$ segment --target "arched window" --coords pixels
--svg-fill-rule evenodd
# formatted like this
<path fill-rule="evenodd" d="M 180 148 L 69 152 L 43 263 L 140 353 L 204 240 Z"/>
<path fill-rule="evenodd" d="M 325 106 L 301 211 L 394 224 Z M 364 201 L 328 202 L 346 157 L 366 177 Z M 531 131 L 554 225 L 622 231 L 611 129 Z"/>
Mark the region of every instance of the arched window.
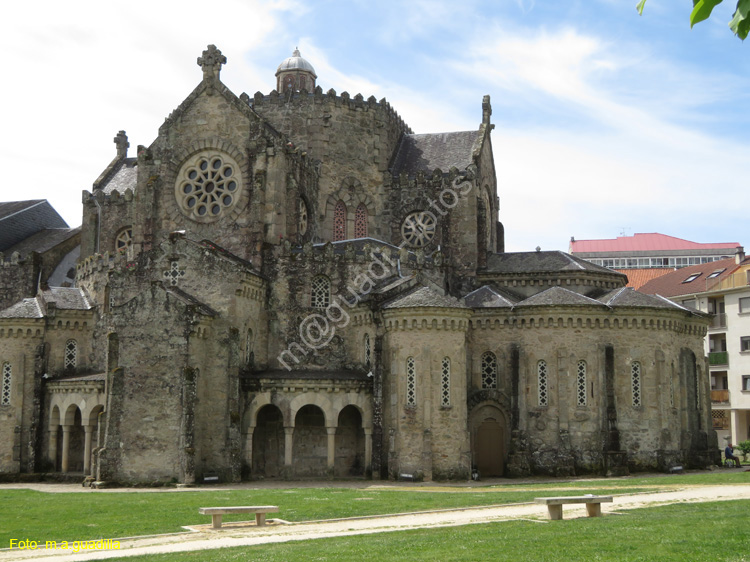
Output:
<path fill-rule="evenodd" d="M 365 366 L 369 371 L 371 368 L 371 348 L 370 337 L 367 332 L 364 337 L 364 360 Z"/>
<path fill-rule="evenodd" d="M 406 363 L 406 406 L 413 407 L 417 405 L 416 390 L 416 380 L 415 361 L 413 357 L 408 357 Z"/>
<path fill-rule="evenodd" d="M 537 365 L 538 379 L 538 404 L 540 407 L 544 407 L 548 406 L 548 393 L 547 370 L 547 366 L 546 361 L 540 360 Z"/>
<path fill-rule="evenodd" d="M 632 398 L 632 403 L 635 408 L 641 406 L 641 363 L 633 361 L 631 365 Z"/>
<path fill-rule="evenodd" d="M 364 203 L 360 203 L 355 211 L 355 238 L 366 238 L 368 235 L 368 215 L 366 207 Z"/>
<path fill-rule="evenodd" d="M 482 355 L 481 360 L 482 389 L 497 389 L 498 370 L 497 359 L 494 353 L 487 351 Z"/>
<path fill-rule="evenodd" d="M 313 278 L 311 292 L 311 306 L 315 308 L 327 308 L 330 303 L 331 294 L 330 285 L 330 280 L 326 277 L 321 275 Z"/>
<path fill-rule="evenodd" d="M 132 245 L 132 227 L 128 226 L 120 231 L 117 235 L 115 241 L 115 250 L 118 252 L 124 252 L 128 250 Z"/>
<path fill-rule="evenodd" d="M 582 360 L 577 363 L 577 383 L 576 387 L 577 391 L 577 406 L 587 406 L 587 367 L 585 361 Z"/>
<path fill-rule="evenodd" d="M 334 208 L 333 229 L 333 240 L 336 241 L 347 240 L 347 208 L 343 201 L 339 200 Z"/>
<path fill-rule="evenodd" d="M 72 339 L 66 342 L 64 357 L 64 369 L 74 369 L 77 364 L 77 341 Z"/>
<path fill-rule="evenodd" d="M 450 407 L 451 403 L 450 396 L 451 380 L 451 363 L 449 357 L 444 357 L 442 361 L 441 378 L 441 407 Z"/>
<path fill-rule="evenodd" d="M 6 406 L 11 404 L 12 367 L 9 362 L 5 362 L 2 366 L 2 385 L 0 391 L 0 405 Z"/>

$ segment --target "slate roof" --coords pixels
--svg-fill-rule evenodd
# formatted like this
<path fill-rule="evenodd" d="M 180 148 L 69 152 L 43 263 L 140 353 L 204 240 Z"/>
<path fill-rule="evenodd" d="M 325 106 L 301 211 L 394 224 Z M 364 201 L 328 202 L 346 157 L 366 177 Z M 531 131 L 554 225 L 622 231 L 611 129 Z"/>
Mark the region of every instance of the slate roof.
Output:
<path fill-rule="evenodd" d="M 43 291 L 41 295 L 45 303 L 54 302 L 57 309 L 68 310 L 89 310 L 93 307 L 83 290 L 79 288 L 72 288 L 52 287 Z"/>
<path fill-rule="evenodd" d="M 137 182 L 137 158 L 123 158 L 97 186 L 106 194 L 111 194 L 114 190 L 122 194 L 129 188 L 135 193 Z"/>
<path fill-rule="evenodd" d="M 609 253 L 616 252 L 669 251 L 692 250 L 710 250 L 725 249 L 733 253 L 739 244 L 735 242 L 719 243 L 698 243 L 658 233 L 637 233 L 632 236 L 624 236 L 613 239 L 583 240 L 572 240 L 569 247 L 571 252 L 582 253 L 605 252 Z"/>
<path fill-rule="evenodd" d="M 4 254 L 8 255 L 17 251 L 23 258 L 32 252 L 44 253 L 74 236 L 78 235 L 82 231 L 80 226 L 74 229 L 66 228 L 45 229 L 39 231 L 15 245 L 7 249 Z"/>
<path fill-rule="evenodd" d="M 50 380 L 48 384 L 53 384 L 56 382 L 106 382 L 106 373 L 96 373 L 94 374 L 57 377 L 51 380 Z"/>
<path fill-rule="evenodd" d="M 219 313 L 209 306 L 188 293 L 177 287 L 165 287 L 166 292 L 172 295 L 185 304 L 189 306 L 194 306 L 202 315 L 213 317 L 219 316 Z"/>
<path fill-rule="evenodd" d="M 481 138 L 476 130 L 459 132 L 428 134 L 412 134 L 404 135 L 397 150 L 391 167 L 393 175 L 407 174 L 412 175 L 420 171 L 432 173 L 437 167 L 445 173 L 455 166 L 459 171 L 465 170 L 472 162 L 474 144 Z"/>
<path fill-rule="evenodd" d="M 699 293 L 707 290 L 707 280 L 712 284 L 730 275 L 738 267 L 734 258 L 729 258 L 724 260 L 720 260 L 703 264 L 684 267 L 650 281 L 642 286 L 639 290 L 647 294 L 658 294 L 665 297 L 671 297 Z M 725 269 L 719 276 L 708 280 L 709 275 L 721 269 Z M 694 274 L 699 274 L 692 282 L 684 282 Z"/>
<path fill-rule="evenodd" d="M 442 295 L 429 287 L 421 286 L 410 292 L 395 298 L 384 305 L 383 309 L 409 308 L 416 307 L 455 308 L 468 308 L 459 300 L 453 297 L 446 295 Z"/>
<path fill-rule="evenodd" d="M 42 310 L 36 298 L 26 298 L 4 310 L 0 311 L 0 319 L 21 318 L 28 318 L 32 319 L 37 318 L 43 318 Z"/>
<path fill-rule="evenodd" d="M 43 229 L 66 229 L 70 227 L 46 200 L 27 200 L 29 201 L 5 202 L 0 203 L 0 251 L 5 252 L 10 248 Z"/>
<path fill-rule="evenodd" d="M 561 287 L 552 287 L 516 304 L 516 307 L 535 306 L 568 305 L 579 306 L 606 306 L 601 302 Z"/>
<path fill-rule="evenodd" d="M 684 308 L 666 299 L 652 295 L 642 293 L 631 288 L 625 287 L 610 292 L 598 298 L 598 300 L 610 307 L 636 307 L 659 308 L 671 309 L 678 308 Z"/>
<path fill-rule="evenodd" d="M 585 271 L 620 275 L 610 269 L 595 265 L 585 260 L 561 251 L 539 251 L 537 252 L 525 252 L 494 254 L 488 255 L 487 271 L 493 273 L 511 273 L 526 274 L 565 271 Z"/>
<path fill-rule="evenodd" d="M 505 308 L 512 307 L 516 303 L 489 286 L 484 286 L 466 295 L 463 300 L 466 306 L 473 308 Z"/>

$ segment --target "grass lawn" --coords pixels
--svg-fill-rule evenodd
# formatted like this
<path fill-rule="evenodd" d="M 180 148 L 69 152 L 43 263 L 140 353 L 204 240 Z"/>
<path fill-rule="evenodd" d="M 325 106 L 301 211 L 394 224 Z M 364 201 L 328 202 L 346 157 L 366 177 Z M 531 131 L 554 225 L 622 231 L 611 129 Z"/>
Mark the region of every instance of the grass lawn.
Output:
<path fill-rule="evenodd" d="M 542 523 L 519 521 L 424 530 L 415 530 L 329 539 L 324 539 L 143 557 L 111 559 L 123 561 L 176 562 L 202 561 L 221 562 L 290 562 L 371 560 L 448 562 L 457 561 L 561 562 L 571 560 L 633 562 L 676 562 L 691 561 L 730 562 L 750 561 L 750 502 L 745 500 L 696 504 L 685 503 L 655 508 L 634 510 L 592 519 L 584 518 Z"/>
<path fill-rule="evenodd" d="M 717 472 L 644 478 L 598 479 L 582 481 L 531 483 L 510 483 L 496 486 L 478 487 L 461 486 L 437 488 L 402 487 L 388 488 L 388 482 L 373 482 L 370 488 L 313 488 L 220 490 L 208 488 L 199 491 L 126 493 L 91 492 L 71 493 L 48 493 L 29 490 L 0 489 L 0 505 L 4 506 L 0 530 L 0 548 L 8 548 L 10 539 L 53 540 L 84 540 L 164 533 L 179 532 L 182 525 L 208 523 L 210 518 L 198 515 L 198 508 L 204 506 L 241 505 L 277 505 L 281 508 L 277 517 L 291 521 L 313 520 L 473 506 L 503 504 L 529 501 L 540 495 L 577 495 L 583 493 L 606 494 L 629 493 L 689 485 L 750 483 L 750 473 L 715 471 Z M 247 519 L 247 515 L 225 517 L 226 521 Z"/>

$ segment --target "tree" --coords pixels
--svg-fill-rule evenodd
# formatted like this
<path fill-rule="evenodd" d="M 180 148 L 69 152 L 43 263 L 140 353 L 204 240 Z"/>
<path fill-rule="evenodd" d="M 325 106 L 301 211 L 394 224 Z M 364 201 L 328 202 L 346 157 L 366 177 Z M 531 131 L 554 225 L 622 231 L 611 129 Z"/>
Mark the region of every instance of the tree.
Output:
<path fill-rule="evenodd" d="M 750 0 L 738 0 L 733 19 L 729 23 L 729 27 L 740 39 L 744 40 L 750 31 Z M 721 3 L 723 0 L 693 0 L 694 7 L 690 17 L 691 28 L 696 24 L 709 18 L 714 7 Z M 646 0 L 640 0 L 637 6 L 638 13 L 642 15 L 643 10 Z"/>

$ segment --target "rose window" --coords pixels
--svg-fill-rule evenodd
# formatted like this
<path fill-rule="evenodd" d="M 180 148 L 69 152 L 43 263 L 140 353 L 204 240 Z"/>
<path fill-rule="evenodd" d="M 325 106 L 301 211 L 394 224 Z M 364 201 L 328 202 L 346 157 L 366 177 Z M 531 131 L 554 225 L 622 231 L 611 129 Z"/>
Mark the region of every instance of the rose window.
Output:
<path fill-rule="evenodd" d="M 236 162 L 226 154 L 217 152 L 202 152 L 188 160 L 182 167 L 176 183 L 175 192 L 177 201 L 183 213 L 189 217 L 201 221 L 207 221 L 214 220 L 220 217 L 224 211 L 233 207 L 239 199 L 240 191 L 240 170 Z"/>
<path fill-rule="evenodd" d="M 408 215 L 404 221 L 401 228 L 402 236 L 406 243 L 414 247 L 425 247 L 434 237 L 436 232 L 437 222 L 435 216 L 429 212 L 415 212 Z"/>

